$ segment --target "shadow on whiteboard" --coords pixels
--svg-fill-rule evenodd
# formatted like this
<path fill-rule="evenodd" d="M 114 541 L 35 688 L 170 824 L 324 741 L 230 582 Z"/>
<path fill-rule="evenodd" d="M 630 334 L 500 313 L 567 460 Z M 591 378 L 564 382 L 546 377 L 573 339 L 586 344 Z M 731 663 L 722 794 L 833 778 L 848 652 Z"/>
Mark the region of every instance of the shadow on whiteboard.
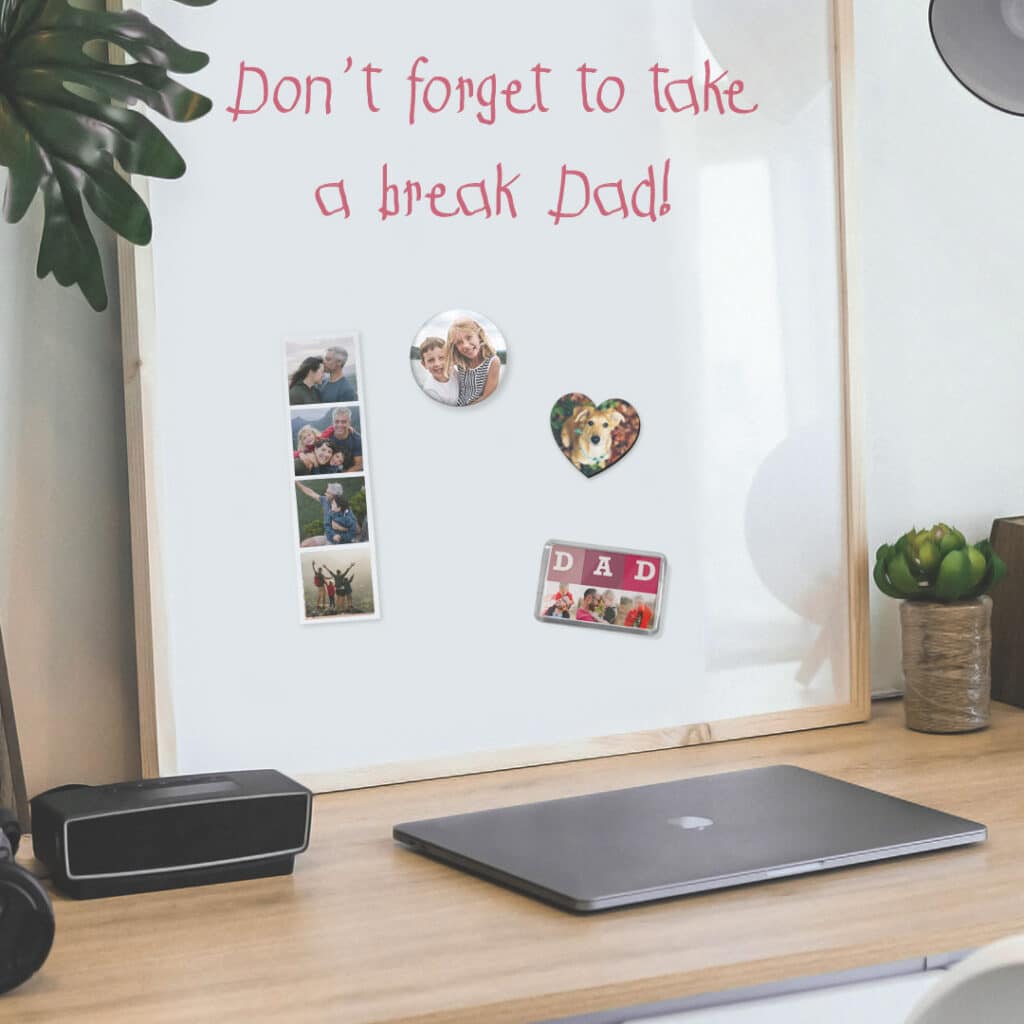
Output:
<path fill-rule="evenodd" d="M 828 24 L 830 5 L 826 0 L 776 0 L 770 3 L 752 3 L 748 0 L 694 0 L 693 11 L 697 27 L 711 54 L 724 70 L 741 69 L 751 94 L 758 98 L 760 113 L 785 123 L 793 119 L 831 84 Z M 780 53 L 787 54 L 784 62 L 777 60 Z"/>
<path fill-rule="evenodd" d="M 841 478 L 835 464 L 836 435 L 818 424 L 785 438 L 770 452 L 756 472 L 748 495 L 745 520 L 745 540 L 755 572 L 766 588 L 779 602 L 798 615 L 803 626 L 817 626 L 812 644 L 806 644 L 806 628 L 791 631 L 792 641 L 774 652 L 777 657 L 797 659 L 796 679 L 805 685 L 815 677 L 825 661 L 841 658 L 846 645 L 845 615 L 839 583 L 843 562 L 843 525 L 837 511 L 843 507 Z M 778 636 L 776 646 L 785 643 L 785 637 Z"/>

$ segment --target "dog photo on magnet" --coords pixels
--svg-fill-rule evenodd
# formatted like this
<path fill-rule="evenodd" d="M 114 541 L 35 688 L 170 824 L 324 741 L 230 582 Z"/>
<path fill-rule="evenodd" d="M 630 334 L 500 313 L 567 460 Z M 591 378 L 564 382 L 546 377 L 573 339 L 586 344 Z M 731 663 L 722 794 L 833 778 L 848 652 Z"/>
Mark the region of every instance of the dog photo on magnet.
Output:
<path fill-rule="evenodd" d="M 550 423 L 553 436 L 561 451 L 573 466 L 587 478 L 594 477 L 616 463 L 628 453 L 637 441 L 640 431 L 640 418 L 635 408 L 623 399 L 610 399 L 597 404 L 583 393 L 570 393 L 560 397 L 551 410 Z"/>
<path fill-rule="evenodd" d="M 551 541 L 544 548 L 535 615 L 541 621 L 651 634 L 660 627 L 660 608 L 665 576 L 665 558 L 657 553 L 605 548 L 591 548 L 567 542 Z"/>

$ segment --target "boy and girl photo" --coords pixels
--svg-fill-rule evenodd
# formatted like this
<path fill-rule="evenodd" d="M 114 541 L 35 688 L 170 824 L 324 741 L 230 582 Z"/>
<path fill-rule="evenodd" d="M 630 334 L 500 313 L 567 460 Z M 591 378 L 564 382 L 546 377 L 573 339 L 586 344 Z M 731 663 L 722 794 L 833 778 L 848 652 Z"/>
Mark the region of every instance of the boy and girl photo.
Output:
<path fill-rule="evenodd" d="M 335 552 L 324 550 L 302 555 L 303 596 L 307 619 L 330 616 L 374 614 L 374 603 L 372 574 L 368 550 L 364 548 L 351 552 Z"/>
<path fill-rule="evenodd" d="M 461 309 L 439 314 L 421 328 L 410 356 L 413 375 L 421 389 L 432 399 L 447 406 L 468 407 L 483 402 L 497 391 L 507 360 L 507 352 L 503 337 L 494 324 L 479 314 Z"/>
<path fill-rule="evenodd" d="M 290 406 L 328 404 L 359 401 L 354 343 L 342 341 L 337 343 L 323 342 L 288 343 L 287 348 L 288 396 Z"/>
<path fill-rule="evenodd" d="M 369 540 L 366 498 L 364 478 L 362 476 L 328 482 L 310 481 L 309 485 L 297 480 L 297 507 L 300 547 L 304 548 L 362 543 Z"/>
<path fill-rule="evenodd" d="M 363 471 L 363 452 L 359 408 L 342 407 L 324 411 L 293 410 L 291 425 L 292 431 L 294 473 L 299 476 L 354 473 Z"/>
<path fill-rule="evenodd" d="M 548 586 L 555 589 L 544 597 L 542 615 L 551 618 L 557 618 L 591 624 L 602 624 L 633 629 L 651 629 L 655 615 L 652 595 L 628 595 L 620 591 L 588 587 L 572 586 L 565 582 L 548 582 Z"/>

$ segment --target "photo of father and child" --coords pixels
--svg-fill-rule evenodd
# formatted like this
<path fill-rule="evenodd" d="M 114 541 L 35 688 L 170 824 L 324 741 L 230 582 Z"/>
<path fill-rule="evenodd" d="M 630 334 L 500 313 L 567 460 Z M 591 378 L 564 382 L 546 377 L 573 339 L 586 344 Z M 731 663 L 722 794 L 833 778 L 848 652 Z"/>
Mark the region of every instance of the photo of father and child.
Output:
<path fill-rule="evenodd" d="M 616 590 L 577 586 L 562 582 L 547 581 L 548 590 L 543 598 L 541 614 L 546 617 L 559 618 L 586 624 L 613 626 L 631 629 L 652 630 L 656 616 L 653 595 L 631 594 Z"/>
<path fill-rule="evenodd" d="M 309 481 L 308 485 L 296 480 L 297 493 L 296 497 L 300 547 L 304 548 L 359 543 L 369 541 L 369 528 L 367 516 L 367 503 L 364 477 L 359 476 L 331 481 Z"/>
<path fill-rule="evenodd" d="M 414 379 L 423 392 L 439 403 L 454 407 L 469 407 L 485 401 L 497 391 L 507 363 L 507 351 L 503 336 L 493 323 L 479 314 L 463 310 L 452 310 L 436 316 L 421 328 L 409 356 Z"/>

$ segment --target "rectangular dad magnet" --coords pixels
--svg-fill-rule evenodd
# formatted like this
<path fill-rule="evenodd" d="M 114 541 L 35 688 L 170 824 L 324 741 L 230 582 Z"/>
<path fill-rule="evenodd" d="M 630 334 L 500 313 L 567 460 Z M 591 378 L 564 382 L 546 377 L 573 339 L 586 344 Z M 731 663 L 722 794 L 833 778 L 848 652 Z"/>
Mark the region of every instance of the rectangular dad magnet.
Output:
<path fill-rule="evenodd" d="M 535 614 L 539 621 L 652 635 L 660 628 L 660 608 L 667 567 L 665 557 L 656 553 L 603 547 L 599 548 L 564 541 L 549 541 L 544 547 Z"/>

